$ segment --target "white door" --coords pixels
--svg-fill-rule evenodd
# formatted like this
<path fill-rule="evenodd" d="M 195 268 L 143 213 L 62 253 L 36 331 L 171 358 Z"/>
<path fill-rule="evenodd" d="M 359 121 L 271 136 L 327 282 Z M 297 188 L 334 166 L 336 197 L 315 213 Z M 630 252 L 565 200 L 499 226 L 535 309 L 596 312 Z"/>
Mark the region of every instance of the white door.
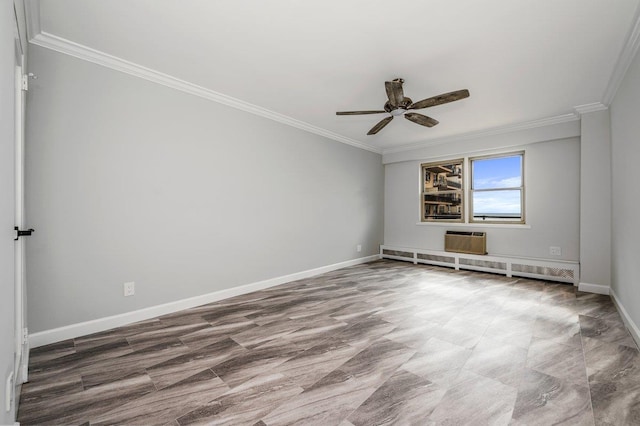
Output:
<path fill-rule="evenodd" d="M 15 32 L 16 36 L 15 49 L 15 125 L 15 219 L 15 226 L 19 229 L 23 230 L 25 226 L 24 209 L 24 161 L 25 97 L 23 78 L 24 55 L 16 23 Z M 14 374 L 16 386 L 19 390 L 19 385 L 27 380 L 28 344 L 26 337 L 26 306 L 25 251 L 26 237 L 21 237 L 14 241 L 15 266 L 15 353 Z"/>

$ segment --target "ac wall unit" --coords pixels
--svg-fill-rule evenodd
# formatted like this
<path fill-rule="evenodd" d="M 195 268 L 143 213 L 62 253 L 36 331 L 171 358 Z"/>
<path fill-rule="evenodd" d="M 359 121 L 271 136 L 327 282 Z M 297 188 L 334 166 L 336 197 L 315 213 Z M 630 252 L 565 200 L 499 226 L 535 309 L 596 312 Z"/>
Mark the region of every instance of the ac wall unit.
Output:
<path fill-rule="evenodd" d="M 450 252 L 484 255 L 487 254 L 486 247 L 486 232 L 446 231 L 445 238 L 445 251 Z"/>

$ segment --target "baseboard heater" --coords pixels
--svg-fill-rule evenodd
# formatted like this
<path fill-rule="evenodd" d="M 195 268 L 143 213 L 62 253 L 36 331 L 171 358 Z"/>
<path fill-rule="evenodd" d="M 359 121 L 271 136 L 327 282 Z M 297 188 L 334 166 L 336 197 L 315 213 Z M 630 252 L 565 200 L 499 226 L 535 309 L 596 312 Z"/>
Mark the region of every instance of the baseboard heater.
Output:
<path fill-rule="evenodd" d="M 483 255 L 487 255 L 486 246 L 486 232 L 446 231 L 445 238 L 445 251 L 450 252 Z"/>
<path fill-rule="evenodd" d="M 411 262 L 415 264 L 426 264 L 460 269 L 503 274 L 509 277 L 515 276 L 571 283 L 577 286 L 579 282 L 579 263 L 575 261 L 561 261 L 549 259 L 527 258 L 490 255 L 482 255 L 403 247 L 381 245 L 380 256 L 384 258 Z"/>

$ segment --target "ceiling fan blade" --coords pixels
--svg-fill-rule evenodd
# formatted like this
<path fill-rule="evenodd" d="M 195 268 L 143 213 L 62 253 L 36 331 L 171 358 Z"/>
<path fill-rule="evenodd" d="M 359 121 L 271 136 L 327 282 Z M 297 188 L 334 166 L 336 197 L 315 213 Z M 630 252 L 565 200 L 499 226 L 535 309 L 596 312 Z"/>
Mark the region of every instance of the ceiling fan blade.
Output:
<path fill-rule="evenodd" d="M 404 114 L 405 118 L 415 123 L 428 127 L 432 127 L 438 124 L 438 121 L 430 117 L 421 114 L 408 112 Z"/>
<path fill-rule="evenodd" d="M 372 110 L 370 111 L 350 111 L 336 112 L 336 115 L 356 115 L 373 114 L 384 113 L 388 111 L 380 110 Z"/>
<path fill-rule="evenodd" d="M 393 107 L 398 107 L 403 104 L 404 99 L 404 95 L 402 85 L 402 81 L 394 80 L 385 82 L 385 87 L 387 95 L 389 100 L 389 104 Z"/>
<path fill-rule="evenodd" d="M 466 98 L 470 96 L 468 89 L 464 89 L 460 90 L 446 93 L 416 102 L 409 106 L 408 109 L 421 109 L 435 106 L 455 101 Z"/>
<path fill-rule="evenodd" d="M 393 116 L 390 116 L 386 118 L 377 123 L 367 134 L 368 135 L 373 135 L 377 133 L 389 123 L 393 118 Z"/>

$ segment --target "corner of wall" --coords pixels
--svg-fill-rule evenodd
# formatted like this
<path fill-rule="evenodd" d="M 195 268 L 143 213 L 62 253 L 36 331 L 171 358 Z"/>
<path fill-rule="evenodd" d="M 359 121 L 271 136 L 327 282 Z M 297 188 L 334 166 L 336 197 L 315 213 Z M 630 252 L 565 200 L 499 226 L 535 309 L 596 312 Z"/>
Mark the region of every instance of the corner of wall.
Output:
<path fill-rule="evenodd" d="M 578 285 L 578 291 L 593 293 L 605 295 L 608 295 L 612 292 L 609 286 L 605 285 L 580 282 Z"/>
<path fill-rule="evenodd" d="M 633 321 L 631 317 L 623 305 L 613 289 L 610 290 L 610 295 L 617 309 L 620 314 L 623 321 L 627 327 L 637 346 L 640 347 L 640 329 L 637 324 Z"/>

